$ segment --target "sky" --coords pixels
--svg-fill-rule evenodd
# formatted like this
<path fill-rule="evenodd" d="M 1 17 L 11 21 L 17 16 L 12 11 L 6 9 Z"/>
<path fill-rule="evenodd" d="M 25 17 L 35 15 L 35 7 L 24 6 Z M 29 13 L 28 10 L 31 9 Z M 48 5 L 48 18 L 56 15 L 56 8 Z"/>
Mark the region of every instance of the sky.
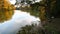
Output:
<path fill-rule="evenodd" d="M 12 3 L 10 4 L 15 4 L 16 2 L 16 0 L 8 0 Z"/>
<path fill-rule="evenodd" d="M 10 4 L 15 4 L 16 2 L 16 0 L 8 0 L 12 3 Z M 42 0 L 40 0 L 35 1 L 38 2 Z M 22 0 L 18 0 L 20 1 Z"/>
<path fill-rule="evenodd" d="M 30 22 L 35 21 L 39 20 L 39 19 L 33 16 L 32 17 L 29 13 L 18 11 L 20 10 L 15 10 L 14 15 L 13 15 L 11 20 L 5 21 L 4 23 L 0 23 L 0 34 L 13 34 L 17 32 L 20 28 L 26 25 L 31 25 L 32 23 Z M 37 24 L 38 24 L 38 23 L 37 22 Z"/>

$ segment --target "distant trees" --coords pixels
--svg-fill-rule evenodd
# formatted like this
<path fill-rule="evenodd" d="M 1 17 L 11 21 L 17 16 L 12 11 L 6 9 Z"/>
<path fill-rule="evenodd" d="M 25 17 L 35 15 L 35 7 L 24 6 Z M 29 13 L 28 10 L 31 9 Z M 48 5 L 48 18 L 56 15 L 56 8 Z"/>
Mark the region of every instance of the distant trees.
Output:
<path fill-rule="evenodd" d="M 60 3 L 60 0 L 42 0 L 43 1 L 37 2 L 33 4 L 30 4 L 30 7 L 28 7 L 27 6 L 22 9 L 23 10 L 25 8 L 26 9 L 25 11 L 30 13 L 30 14 L 34 16 L 39 17 L 41 21 L 43 27 L 46 29 L 44 31 L 45 31 L 45 34 L 60 34 L 59 32 L 60 32 L 60 27 L 59 27 L 60 25 L 59 24 L 60 23 L 60 4 L 59 3 Z M 27 10 L 26 7 L 28 8 Z M 36 34 L 35 32 L 34 34 Z M 29 9 L 29 10 L 28 9 Z M 41 30 L 41 29 L 40 30 Z M 26 33 L 26 32 L 25 32 Z"/>
<path fill-rule="evenodd" d="M 21 1 L 17 0 L 16 1 L 15 5 L 20 4 L 26 4 L 24 3 L 28 4 L 31 4 L 36 2 L 38 0 L 19 0 Z"/>
<path fill-rule="evenodd" d="M 0 22 L 3 22 L 7 20 L 11 19 L 11 18 L 14 13 L 15 12 L 13 12 L 15 8 L 14 9 L 14 5 L 12 5 L 8 2 L 10 1 L 4 0 L 0 0 Z"/>
<path fill-rule="evenodd" d="M 55 18 L 60 17 L 59 15 L 60 13 L 58 6 L 60 6 L 57 4 L 59 4 L 57 0 L 43 0 L 39 2 L 38 2 L 31 4 L 33 3 L 29 4 L 31 6 L 27 7 L 29 6 L 24 7 L 20 7 L 22 11 L 23 10 L 29 12 L 30 12 L 30 14 L 40 18 L 41 20 L 41 22 L 45 22 L 47 19 L 47 21 L 51 21 L 52 18 Z M 24 10 L 25 9 L 27 10 Z"/>

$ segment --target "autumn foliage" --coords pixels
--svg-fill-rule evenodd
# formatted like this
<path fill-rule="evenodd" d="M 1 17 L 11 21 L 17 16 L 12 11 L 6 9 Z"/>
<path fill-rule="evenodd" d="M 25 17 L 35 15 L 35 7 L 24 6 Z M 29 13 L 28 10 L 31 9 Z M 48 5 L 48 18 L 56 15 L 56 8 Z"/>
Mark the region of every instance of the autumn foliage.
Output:
<path fill-rule="evenodd" d="M 11 18 L 14 13 L 13 10 L 14 12 L 14 5 L 11 5 L 8 0 L 0 0 L 0 22 L 3 22 L 7 20 L 11 19 Z"/>

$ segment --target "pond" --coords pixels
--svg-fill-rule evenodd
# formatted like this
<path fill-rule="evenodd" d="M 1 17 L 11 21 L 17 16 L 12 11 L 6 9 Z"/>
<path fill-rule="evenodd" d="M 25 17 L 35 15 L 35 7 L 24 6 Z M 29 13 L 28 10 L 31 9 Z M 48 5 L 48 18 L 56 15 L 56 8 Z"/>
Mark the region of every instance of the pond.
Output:
<path fill-rule="evenodd" d="M 29 13 L 20 11 L 21 10 L 14 10 L 14 15 L 11 17 L 13 18 L 7 21 L 4 21 L 4 23 L 0 23 L 0 34 L 16 34 L 17 31 L 22 27 L 26 25 L 31 25 L 33 23 L 31 22 L 35 23 L 34 21 L 39 21 L 39 18 L 33 17 L 35 16 L 31 16 Z M 36 24 L 40 24 L 37 22 L 36 23 Z"/>

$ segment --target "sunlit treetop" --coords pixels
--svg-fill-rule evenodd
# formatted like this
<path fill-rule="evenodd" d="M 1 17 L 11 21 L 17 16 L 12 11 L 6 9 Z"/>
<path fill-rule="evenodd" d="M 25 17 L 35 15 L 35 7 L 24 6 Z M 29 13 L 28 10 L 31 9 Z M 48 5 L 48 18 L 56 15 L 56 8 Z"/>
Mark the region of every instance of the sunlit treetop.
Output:
<path fill-rule="evenodd" d="M 0 0 L 0 22 L 3 22 L 7 20 L 11 19 L 12 16 L 14 12 L 13 13 L 14 9 L 14 5 L 11 5 L 9 1 L 7 0 Z"/>

